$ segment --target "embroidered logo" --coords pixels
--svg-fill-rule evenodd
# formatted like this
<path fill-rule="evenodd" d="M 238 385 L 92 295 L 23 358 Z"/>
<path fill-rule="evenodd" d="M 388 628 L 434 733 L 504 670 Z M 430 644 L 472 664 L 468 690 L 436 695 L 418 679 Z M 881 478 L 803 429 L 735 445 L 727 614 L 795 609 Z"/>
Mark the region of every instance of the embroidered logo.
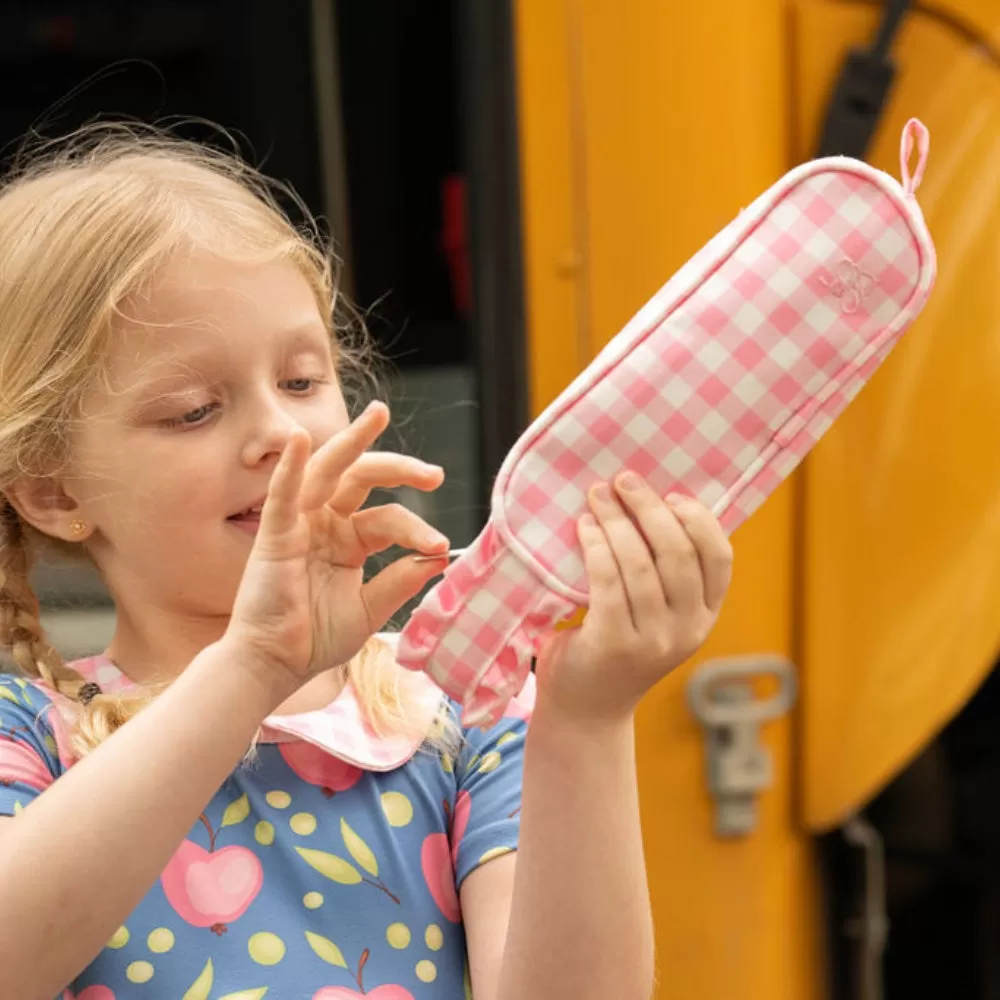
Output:
<path fill-rule="evenodd" d="M 839 299 L 841 311 L 846 314 L 853 314 L 857 312 L 864 301 L 874 288 L 876 281 L 874 276 L 864 270 L 857 264 L 846 257 L 837 266 L 834 279 L 821 274 L 819 280 L 825 287 L 829 288 L 832 295 Z"/>

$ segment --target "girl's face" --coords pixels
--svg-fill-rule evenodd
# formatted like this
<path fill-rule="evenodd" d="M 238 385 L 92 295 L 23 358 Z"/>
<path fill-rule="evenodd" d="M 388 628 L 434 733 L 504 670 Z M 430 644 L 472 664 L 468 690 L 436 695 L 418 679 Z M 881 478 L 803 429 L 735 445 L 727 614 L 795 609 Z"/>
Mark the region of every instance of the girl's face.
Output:
<path fill-rule="evenodd" d="M 309 431 L 315 449 L 348 424 L 348 413 L 338 382 L 327 330 L 309 284 L 290 263 L 236 264 L 196 253 L 167 267 L 145 294 L 128 304 L 111 348 L 108 379 L 85 399 L 84 417 L 73 440 L 72 474 L 63 488 L 76 504 L 74 514 L 92 530 L 89 547 L 121 610 L 136 602 L 186 617 L 207 618 L 228 616 L 253 540 L 270 478 L 290 432 L 297 426 Z"/>

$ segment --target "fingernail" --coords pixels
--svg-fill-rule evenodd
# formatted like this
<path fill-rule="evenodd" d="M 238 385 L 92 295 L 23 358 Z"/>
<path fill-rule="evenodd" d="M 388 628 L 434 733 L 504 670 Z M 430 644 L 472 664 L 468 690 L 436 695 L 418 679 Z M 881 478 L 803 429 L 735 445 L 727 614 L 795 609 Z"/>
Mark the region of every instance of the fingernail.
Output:
<path fill-rule="evenodd" d="M 422 535 L 422 542 L 425 547 L 431 548 L 442 545 L 449 546 L 449 541 L 447 537 L 436 531 L 428 531 Z"/>
<path fill-rule="evenodd" d="M 597 522 L 593 515 L 588 513 L 581 516 L 579 523 L 582 530 L 587 531 L 594 530 L 597 526 Z"/>
<path fill-rule="evenodd" d="M 690 498 L 678 493 L 668 493 L 665 499 L 668 505 L 675 506 L 684 502 Z"/>
<path fill-rule="evenodd" d="M 640 488 L 642 484 L 640 477 L 635 473 L 631 471 L 625 471 L 618 479 L 618 485 L 625 490 L 636 490 Z"/>
<path fill-rule="evenodd" d="M 611 497 L 610 489 L 607 483 L 600 483 L 593 488 L 592 495 L 597 499 L 603 501 L 610 501 Z"/>

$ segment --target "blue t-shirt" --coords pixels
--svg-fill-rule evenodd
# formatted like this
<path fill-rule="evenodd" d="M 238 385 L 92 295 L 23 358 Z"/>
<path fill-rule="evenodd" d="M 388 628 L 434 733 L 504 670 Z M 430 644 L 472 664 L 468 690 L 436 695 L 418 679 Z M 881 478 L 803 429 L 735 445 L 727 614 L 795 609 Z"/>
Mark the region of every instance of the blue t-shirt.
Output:
<path fill-rule="evenodd" d="M 457 892 L 464 879 L 482 863 L 517 848 L 526 713 L 514 713 L 489 730 L 465 730 L 466 743 L 454 763 L 424 751 L 389 771 L 363 770 L 307 740 L 262 744 L 252 761 L 237 767 L 212 799 L 151 890 L 64 996 L 73 1000 L 261 1000 L 345 1000 L 367 996 L 377 1000 L 461 1000 L 469 995 L 466 952 Z M 62 749 L 54 705 L 44 688 L 21 679 L 0 676 L 0 815 L 16 814 L 71 765 Z"/>

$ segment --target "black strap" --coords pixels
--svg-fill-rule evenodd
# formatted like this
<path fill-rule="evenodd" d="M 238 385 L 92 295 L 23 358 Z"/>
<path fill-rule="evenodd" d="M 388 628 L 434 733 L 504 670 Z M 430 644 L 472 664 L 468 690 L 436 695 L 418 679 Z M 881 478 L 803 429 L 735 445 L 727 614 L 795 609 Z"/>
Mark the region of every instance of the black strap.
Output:
<path fill-rule="evenodd" d="M 864 158 L 880 119 L 896 73 L 896 67 L 890 55 L 892 45 L 904 17 L 911 5 L 910 0 L 886 0 L 881 20 L 873 42 L 868 49 L 850 49 L 833 89 L 816 156 L 845 155 L 860 159 Z"/>

